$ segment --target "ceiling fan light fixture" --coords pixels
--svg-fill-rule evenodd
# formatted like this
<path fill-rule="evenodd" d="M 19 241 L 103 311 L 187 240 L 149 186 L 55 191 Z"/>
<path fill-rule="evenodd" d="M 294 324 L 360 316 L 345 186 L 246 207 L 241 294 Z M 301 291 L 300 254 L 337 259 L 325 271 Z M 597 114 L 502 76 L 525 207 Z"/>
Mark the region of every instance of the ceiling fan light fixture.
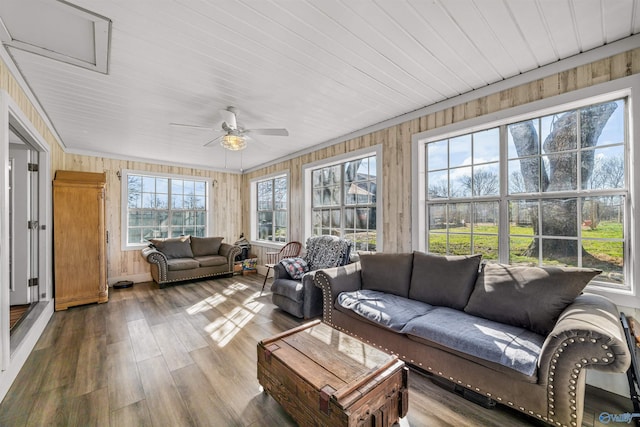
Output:
<path fill-rule="evenodd" d="M 239 135 L 228 134 L 223 137 L 221 141 L 221 145 L 225 148 L 232 151 L 236 151 L 243 150 L 247 145 L 245 138 Z"/>

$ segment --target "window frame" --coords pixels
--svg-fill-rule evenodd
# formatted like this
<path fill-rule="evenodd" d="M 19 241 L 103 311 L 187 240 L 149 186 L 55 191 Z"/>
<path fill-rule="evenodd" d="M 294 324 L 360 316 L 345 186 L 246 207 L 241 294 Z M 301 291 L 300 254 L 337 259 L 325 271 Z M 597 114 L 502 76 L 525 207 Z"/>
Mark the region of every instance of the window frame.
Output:
<path fill-rule="evenodd" d="M 250 181 L 250 240 L 252 244 L 274 248 L 281 248 L 289 241 L 291 234 L 291 183 L 289 170 L 261 176 Z M 258 212 L 258 194 L 257 189 L 259 183 L 276 179 L 278 178 L 285 178 L 287 181 L 287 200 L 286 204 L 287 222 L 287 231 L 285 241 L 281 242 L 270 240 L 259 239 L 259 231 L 257 226 Z M 274 213 L 282 210 L 276 210 L 274 203 L 272 211 Z"/>
<path fill-rule="evenodd" d="M 313 218 L 313 187 L 312 172 L 318 169 L 343 164 L 347 162 L 367 157 L 376 156 L 376 162 L 376 251 L 383 251 L 383 170 L 382 145 L 379 144 L 374 146 L 348 152 L 344 154 L 321 160 L 303 165 L 303 177 L 304 201 L 301 214 L 304 220 L 304 232 L 305 240 L 313 235 L 313 230 L 312 226 Z M 341 211 L 345 206 L 343 197 L 340 205 Z"/>
<path fill-rule="evenodd" d="M 640 173 L 629 166 L 640 162 L 640 150 L 634 145 L 634 123 L 640 123 L 640 109 L 635 107 L 634 101 L 640 99 L 640 76 L 635 75 L 581 89 L 511 108 L 487 115 L 474 118 L 413 135 L 412 140 L 412 197 L 413 201 L 412 232 L 413 250 L 426 251 L 427 216 L 426 181 L 426 144 L 430 142 L 517 122 L 561 111 L 573 109 L 614 99 L 627 98 L 628 123 L 627 128 L 627 140 L 625 156 L 627 174 L 625 187 L 628 191 L 627 205 L 637 204 L 640 199 L 640 185 L 634 184 Z M 633 226 L 638 219 L 638 214 L 628 207 L 623 226 L 628 230 L 624 253 L 626 283 L 620 288 L 599 285 L 595 283 L 588 286 L 589 291 L 604 295 L 621 305 L 629 306 L 629 296 L 637 296 L 638 282 L 640 278 L 639 268 L 632 255 L 640 240 L 640 226 Z M 508 228 L 506 214 L 508 209 L 502 209 L 503 215 L 500 219 L 500 246 L 508 244 L 508 232 L 502 230 Z M 501 173 L 503 193 L 506 192 L 506 175 Z M 549 194 L 550 198 L 561 198 L 567 193 Z M 507 150 L 507 145 L 501 140 L 500 151 Z M 506 159 L 506 153 L 502 152 L 501 159 Z M 498 262 L 509 262 L 505 260 L 500 258 Z M 502 203 L 508 203 L 503 197 Z M 574 196 L 582 197 L 573 192 Z"/>
<path fill-rule="evenodd" d="M 205 182 L 205 195 L 206 199 L 205 206 L 206 217 L 205 226 L 205 236 L 209 234 L 211 218 L 210 220 L 212 202 L 211 198 L 212 194 L 211 189 L 212 183 L 212 179 L 207 177 L 173 174 L 127 169 L 120 170 L 121 192 L 121 250 L 125 251 L 138 250 L 148 245 L 148 243 L 128 243 L 128 214 L 129 210 L 128 201 L 128 183 L 129 175 L 138 175 L 169 179 L 169 189 L 171 186 L 171 180 L 175 179 L 193 181 L 201 181 Z M 168 233 L 170 236 L 171 225 L 169 225 Z"/>

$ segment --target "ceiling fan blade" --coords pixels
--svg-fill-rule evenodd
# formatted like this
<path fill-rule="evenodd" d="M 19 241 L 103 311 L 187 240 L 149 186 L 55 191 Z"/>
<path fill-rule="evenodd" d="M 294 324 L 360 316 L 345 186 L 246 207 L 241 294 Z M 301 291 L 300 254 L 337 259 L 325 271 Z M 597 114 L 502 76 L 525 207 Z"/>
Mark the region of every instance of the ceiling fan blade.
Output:
<path fill-rule="evenodd" d="M 281 128 L 272 128 L 270 129 L 247 129 L 243 132 L 248 133 L 249 133 L 261 135 L 278 136 L 289 136 L 289 133 L 287 129 Z"/>
<path fill-rule="evenodd" d="M 209 141 L 202 146 L 205 147 L 206 147 L 216 142 L 221 140 L 224 136 L 223 134 L 222 136 L 215 137 L 214 139 Z"/>
<path fill-rule="evenodd" d="M 170 126 L 180 127 L 184 127 L 201 129 L 208 130 L 210 131 L 215 129 L 209 126 L 194 125 L 190 124 L 176 123 L 169 123 Z"/>
<path fill-rule="evenodd" d="M 236 115 L 234 111 L 230 110 L 233 107 L 229 107 L 229 109 L 224 110 L 220 110 L 220 114 L 227 126 L 235 131 L 237 128 Z"/>

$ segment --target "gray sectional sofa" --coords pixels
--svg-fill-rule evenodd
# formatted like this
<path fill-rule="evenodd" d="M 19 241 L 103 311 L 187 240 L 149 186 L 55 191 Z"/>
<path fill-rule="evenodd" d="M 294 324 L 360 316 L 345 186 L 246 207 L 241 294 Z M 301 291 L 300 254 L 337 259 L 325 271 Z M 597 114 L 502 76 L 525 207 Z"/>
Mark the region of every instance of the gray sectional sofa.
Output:
<path fill-rule="evenodd" d="M 223 237 L 206 237 L 184 236 L 184 237 L 164 239 L 152 239 L 150 245 L 141 250 L 141 255 L 150 265 L 150 270 L 153 280 L 159 284 L 161 288 L 170 283 L 223 275 L 232 275 L 235 259 L 241 252 L 241 248 L 236 245 L 222 243 Z"/>
<path fill-rule="evenodd" d="M 605 297 L 581 292 L 587 284 L 599 271 L 587 269 L 512 266 L 488 263 L 480 267 L 480 256 L 444 257 L 415 253 L 362 255 L 357 263 L 316 272 L 315 283 L 323 292 L 323 322 L 398 356 L 410 364 L 447 381 L 463 393 L 509 406 L 552 425 L 577 426 L 581 425 L 585 388 L 585 368 L 609 372 L 623 372 L 629 367 L 630 357 L 615 305 Z"/>

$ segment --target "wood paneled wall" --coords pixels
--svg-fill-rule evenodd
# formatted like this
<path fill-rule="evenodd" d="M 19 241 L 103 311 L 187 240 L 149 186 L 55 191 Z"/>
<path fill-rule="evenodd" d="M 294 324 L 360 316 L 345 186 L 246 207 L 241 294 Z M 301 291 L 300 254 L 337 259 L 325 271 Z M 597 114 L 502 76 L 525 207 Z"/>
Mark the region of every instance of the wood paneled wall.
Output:
<path fill-rule="evenodd" d="M 352 139 L 243 175 L 239 175 L 193 169 L 70 154 L 65 153 L 4 63 L 0 60 L 0 88 L 7 90 L 51 147 L 52 174 L 58 169 L 108 173 L 107 204 L 107 225 L 111 236 L 108 252 L 108 273 L 111 281 L 148 272 L 148 267 L 143 264 L 138 251 L 120 251 L 121 218 L 120 183 L 115 172 L 126 169 L 184 175 L 208 177 L 218 181 L 212 192 L 214 204 L 211 220 L 213 225 L 210 234 L 224 236 L 226 242 L 234 242 L 242 231 L 248 235 L 250 228 L 250 180 L 266 175 L 288 170 L 290 174 L 291 221 L 290 240 L 303 240 L 303 220 L 301 215 L 304 199 L 302 168 L 305 164 L 329 158 L 355 150 L 381 144 L 383 148 L 383 170 L 382 183 L 384 252 L 412 251 L 411 212 L 411 138 L 414 134 L 575 90 L 640 72 L 640 48 L 550 76 L 483 97 L 378 131 Z M 264 252 L 271 249 L 254 245 L 252 250 L 262 262 Z"/>
<path fill-rule="evenodd" d="M 215 184 L 210 192 L 214 205 L 210 217 L 210 235 L 223 236 L 225 242 L 235 243 L 241 231 L 241 208 L 243 188 L 241 175 L 209 171 L 139 162 L 127 161 L 65 153 L 55 137 L 4 62 L 0 59 L 0 88 L 6 90 L 49 145 L 51 156 L 51 180 L 57 170 L 70 170 L 90 172 L 107 172 L 107 197 L 106 201 L 107 223 L 110 239 L 108 247 L 108 275 L 109 283 L 125 279 L 129 276 L 133 278 L 150 277 L 148 264 L 141 258 L 139 250 L 122 251 L 120 238 L 121 228 L 121 187 L 116 172 L 125 169 L 210 178 Z"/>
<path fill-rule="evenodd" d="M 302 168 L 304 164 L 332 157 L 347 152 L 379 144 L 383 146 L 383 166 L 382 187 L 383 215 L 383 252 L 410 252 L 412 248 L 411 214 L 412 206 L 411 181 L 411 142 L 412 135 L 532 102 L 557 95 L 635 74 L 640 72 L 640 49 L 635 49 L 618 55 L 562 72 L 448 108 L 378 131 L 362 136 L 289 160 L 244 175 L 243 187 L 248 189 L 251 180 L 265 175 L 288 170 L 290 174 L 291 230 L 289 239 L 303 241 L 304 226 L 299 207 L 304 203 L 304 192 L 302 178 Z M 250 230 L 250 196 L 247 190 L 243 204 L 243 229 Z M 252 251 L 259 256 L 261 264 L 264 251 L 271 250 L 253 245 Z"/>
<path fill-rule="evenodd" d="M 52 177 L 58 163 L 59 164 L 64 156 L 64 152 L 58 142 L 57 139 L 51 131 L 36 108 L 34 107 L 16 79 L 11 73 L 6 64 L 0 58 L 0 89 L 6 90 L 9 95 L 40 134 L 48 145 L 51 153 Z"/>
<path fill-rule="evenodd" d="M 213 203 L 209 218 L 210 222 L 209 236 L 224 236 L 224 242 L 232 243 L 236 241 L 241 231 L 241 223 L 242 177 L 238 174 L 209 171 L 183 167 L 179 167 L 80 155 L 67 154 L 57 169 L 90 172 L 106 172 L 107 176 L 106 207 L 106 223 L 109 234 L 108 255 L 108 277 L 109 283 L 132 276 L 132 280 L 141 277 L 149 273 L 149 266 L 142 258 L 139 250 L 121 250 L 121 235 L 123 231 L 121 216 L 121 182 L 116 173 L 125 169 L 138 171 L 208 178 L 214 182 L 209 192 Z"/>

